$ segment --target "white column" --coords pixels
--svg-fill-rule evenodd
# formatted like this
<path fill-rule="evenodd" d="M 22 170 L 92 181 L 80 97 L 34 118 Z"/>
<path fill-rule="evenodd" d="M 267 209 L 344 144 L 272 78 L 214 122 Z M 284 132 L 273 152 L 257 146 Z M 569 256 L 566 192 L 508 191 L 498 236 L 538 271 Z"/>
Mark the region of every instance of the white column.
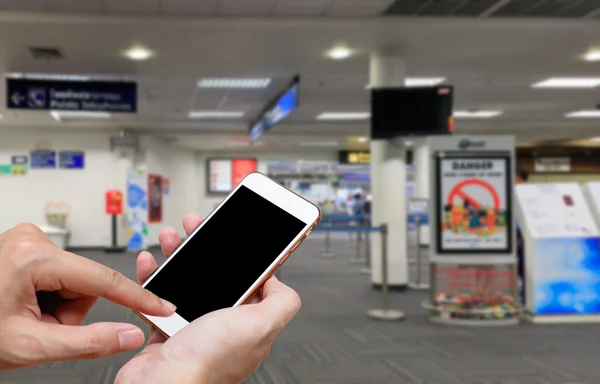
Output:
<path fill-rule="evenodd" d="M 371 147 L 372 221 L 375 226 L 382 224 L 388 224 L 387 256 L 388 260 L 388 282 L 391 287 L 404 287 L 408 284 L 407 261 L 407 218 L 405 149 L 402 141 L 380 140 L 372 140 Z M 371 55 L 370 66 L 370 84 L 372 88 L 391 87 L 404 87 L 405 69 L 405 62 L 403 58 L 389 51 L 379 51 Z M 380 285 L 382 280 L 381 267 L 382 254 L 380 234 L 374 233 L 372 237 L 371 246 L 372 285 Z"/>
<path fill-rule="evenodd" d="M 416 147 L 415 146 L 413 160 L 414 166 L 415 192 L 415 197 L 428 199 L 430 194 L 429 183 L 430 178 L 429 171 L 430 157 L 429 159 L 430 152 L 426 142 L 419 143 Z"/>

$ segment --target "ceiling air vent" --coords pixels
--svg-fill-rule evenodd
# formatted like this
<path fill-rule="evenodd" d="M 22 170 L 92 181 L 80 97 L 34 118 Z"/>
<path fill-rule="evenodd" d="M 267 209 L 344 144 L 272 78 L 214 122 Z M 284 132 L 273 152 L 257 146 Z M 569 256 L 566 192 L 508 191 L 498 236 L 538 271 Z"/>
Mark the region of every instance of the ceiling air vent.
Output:
<path fill-rule="evenodd" d="M 30 52 L 35 59 L 43 59 L 47 60 L 52 59 L 60 59 L 64 58 L 64 57 L 60 49 L 55 47 L 29 47 Z"/>

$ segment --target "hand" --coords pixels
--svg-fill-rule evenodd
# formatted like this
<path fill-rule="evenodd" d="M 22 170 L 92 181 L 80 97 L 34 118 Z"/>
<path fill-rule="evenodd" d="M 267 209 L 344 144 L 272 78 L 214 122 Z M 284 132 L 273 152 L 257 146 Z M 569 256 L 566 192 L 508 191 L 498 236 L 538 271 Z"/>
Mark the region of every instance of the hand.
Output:
<path fill-rule="evenodd" d="M 115 384 L 132 384 L 136 383 L 153 384 L 173 383 L 232 384 L 240 383 L 254 372 L 269 354 L 271 345 L 280 331 L 293 318 L 300 308 L 300 299 L 294 291 L 273 277 L 264 286 L 261 292 L 247 305 L 215 311 L 196 320 L 167 340 L 158 331 L 153 330 L 147 347 L 123 367 L 117 377 Z M 174 228 L 166 228 L 158 235 L 164 254 L 168 257 L 181 243 L 179 235 Z M 138 259 L 138 276 L 141 282 L 147 279 L 158 266 L 150 253 L 142 252 Z M 201 218 L 195 214 L 189 214 L 184 219 L 184 228 L 188 235 L 200 224 Z"/>
<path fill-rule="evenodd" d="M 39 228 L 31 224 L 21 224 L 0 235 L 0 371 L 15 368 L 37 365 L 53 361 L 96 358 L 134 349 L 144 344 L 144 336 L 142 330 L 130 324 L 114 323 L 100 323 L 84 326 L 79 326 L 99 296 L 120 304 L 147 313 L 152 313 L 158 316 L 170 316 L 176 308 L 165 302 L 115 271 L 90 260 L 59 249 Z"/>

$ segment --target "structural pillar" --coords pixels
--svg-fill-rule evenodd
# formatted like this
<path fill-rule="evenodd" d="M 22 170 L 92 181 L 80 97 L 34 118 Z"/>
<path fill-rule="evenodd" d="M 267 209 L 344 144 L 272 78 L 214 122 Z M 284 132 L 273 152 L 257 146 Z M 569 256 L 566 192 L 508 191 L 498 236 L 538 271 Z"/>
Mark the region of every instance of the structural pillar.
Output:
<path fill-rule="evenodd" d="M 387 247 L 388 263 L 388 283 L 391 288 L 402 289 L 406 287 L 408 282 L 407 263 L 407 208 L 406 185 L 406 153 L 403 140 L 371 140 L 371 180 L 372 202 L 372 222 L 375 227 L 384 224 L 388 225 Z M 403 87 L 405 78 L 405 62 L 403 58 L 391 51 L 383 50 L 371 54 L 370 65 L 370 88 L 397 87 Z M 372 284 L 376 287 L 380 286 L 382 281 L 381 265 L 382 261 L 381 237 L 379 233 L 374 233 L 371 242 L 371 254 Z"/>
<path fill-rule="evenodd" d="M 430 200 L 430 151 L 426 140 L 423 140 L 418 142 L 414 150 L 413 164 L 414 164 L 415 196 L 415 198 Z M 430 228 L 428 224 L 421 223 L 418 233 L 419 238 L 417 240 L 419 246 L 428 246 L 430 242 Z"/>
<path fill-rule="evenodd" d="M 413 164 L 414 164 L 415 196 L 417 198 L 429 199 L 430 189 L 429 190 L 430 178 L 429 170 L 430 160 L 430 152 L 428 147 L 426 141 L 418 143 L 414 150 Z"/>

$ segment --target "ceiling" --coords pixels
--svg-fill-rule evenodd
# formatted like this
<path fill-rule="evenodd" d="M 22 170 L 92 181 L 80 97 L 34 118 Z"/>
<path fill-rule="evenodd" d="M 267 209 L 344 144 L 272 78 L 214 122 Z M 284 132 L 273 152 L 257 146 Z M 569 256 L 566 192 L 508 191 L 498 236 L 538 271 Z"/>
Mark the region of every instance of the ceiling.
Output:
<path fill-rule="evenodd" d="M 55 121 L 46 113 L 1 111 L 0 129 L 26 126 L 47 129 L 56 126 L 77 129 L 124 128 L 161 134 L 176 144 L 201 149 L 243 149 L 248 125 L 265 105 L 296 74 L 301 75 L 301 107 L 289 120 L 273 129 L 265 138 L 262 149 L 285 148 L 313 140 L 315 149 L 336 141 L 343 147 L 349 146 L 348 137 L 368 134 L 368 122 L 321 123 L 314 120 L 323 111 L 368 111 L 370 93 L 364 88 L 369 80 L 369 53 L 380 48 L 393 48 L 406 59 L 408 76 L 441 76 L 456 87 L 455 109 L 498 109 L 504 112 L 499 118 L 487 120 L 457 120 L 457 133 L 503 133 L 516 135 L 520 142 L 584 138 L 600 135 L 600 120 L 573 120 L 564 118 L 564 114 L 574 110 L 595 108 L 600 101 L 599 90 L 533 90 L 530 84 L 551 76 L 600 76 L 600 64 L 581 61 L 581 54 L 600 45 L 600 24 L 592 20 L 565 18 L 550 19 L 478 17 L 368 17 L 376 12 L 368 7 L 378 2 L 379 13 L 389 8 L 394 1 L 366 0 L 311 1 L 307 0 L 244 0 L 211 2 L 220 6 L 207 14 L 187 12 L 185 6 L 208 4 L 212 1 L 180 1 L 128 0 L 0 0 L 0 71 L 64 74 L 86 74 L 109 79 L 132 79 L 138 81 L 140 90 L 139 114 L 127 117 L 114 117 L 109 121 Z M 292 12 L 286 17 L 257 18 L 241 11 L 251 4 L 306 7 L 329 3 L 329 11 L 348 6 L 346 17 L 314 17 Z M 270 77 L 272 81 L 268 88 L 260 90 L 199 90 L 195 85 L 201 77 Z M 235 121 L 198 121 L 188 119 L 188 111 L 201 109 L 244 110 L 245 118 Z M 32 46 L 59 47 L 66 57 L 61 60 L 35 60 L 26 49 Z M 134 62 L 124 57 L 123 52 L 134 45 L 143 45 L 156 53 L 148 61 Z M 356 53 L 347 60 L 334 61 L 325 56 L 326 51 L 340 43 L 352 48 Z M 240 8 L 229 17 L 211 17 L 229 6 Z M 188 18 L 157 13 L 174 12 L 176 3 Z M 487 0 L 454 1 L 455 4 L 483 3 Z M 447 1 L 420 2 L 429 6 Z M 0 94 L 5 95 L 4 84 L 0 84 Z"/>
<path fill-rule="evenodd" d="M 434 16 L 505 17 L 596 18 L 600 17 L 600 0 L 0 0 L 0 9 L 7 11 L 17 11 L 61 13 L 123 14 L 136 15 L 193 16 L 229 17 L 234 16 L 259 17 L 362 17 L 387 15 L 400 16 Z"/>

